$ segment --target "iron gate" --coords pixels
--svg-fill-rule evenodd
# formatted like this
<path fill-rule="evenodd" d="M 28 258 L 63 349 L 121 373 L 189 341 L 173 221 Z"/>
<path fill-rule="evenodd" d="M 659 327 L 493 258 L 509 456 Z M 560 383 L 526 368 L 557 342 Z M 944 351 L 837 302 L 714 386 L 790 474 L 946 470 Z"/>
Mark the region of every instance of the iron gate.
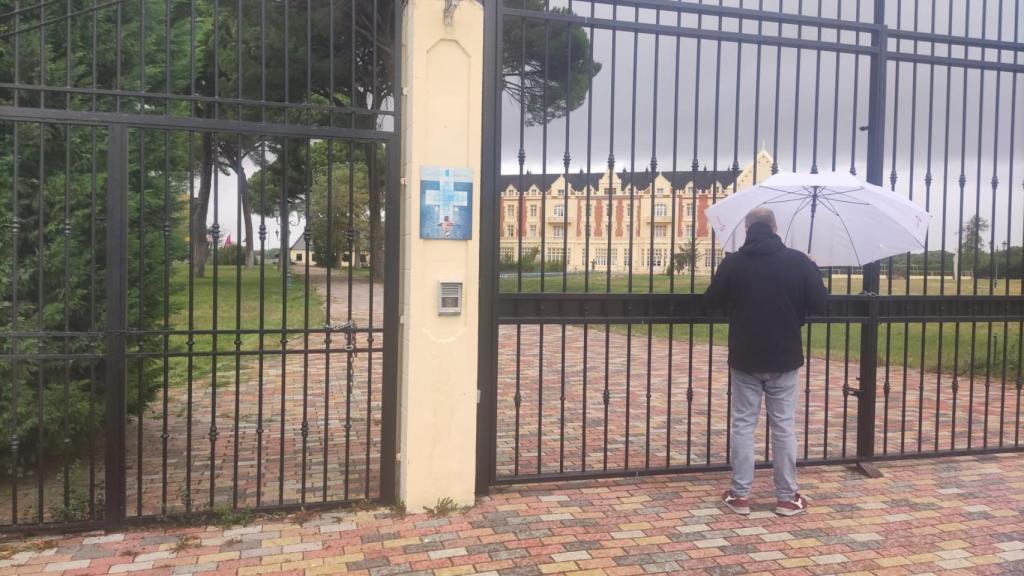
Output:
<path fill-rule="evenodd" d="M 1 228 L 0 412 L 2 475 L 0 531 L 54 526 L 66 529 L 183 514 L 244 514 L 246 510 L 280 510 L 394 498 L 398 228 L 398 103 L 400 2 L 386 0 L 289 1 L 153 0 L 30 2 L 14 0 L 0 9 Z"/>
<path fill-rule="evenodd" d="M 1022 1 L 860 2 L 633 0 L 502 0 L 488 4 L 482 211 L 490 233 L 483 236 L 478 491 L 505 483 L 727 469 L 730 389 L 726 359 L 724 318 L 706 315 L 699 298 L 723 253 L 702 215 L 702 208 L 779 170 L 850 171 L 921 204 L 934 216 L 925 254 L 893 258 L 858 269 L 834 268 L 822 271 L 831 295 L 828 312 L 805 327 L 807 363 L 798 405 L 800 464 L 851 463 L 872 474 L 872 460 L 1021 450 L 1024 204 L 1019 116 L 1022 111 Z M 767 425 L 761 433 L 761 466 L 770 458 Z"/>

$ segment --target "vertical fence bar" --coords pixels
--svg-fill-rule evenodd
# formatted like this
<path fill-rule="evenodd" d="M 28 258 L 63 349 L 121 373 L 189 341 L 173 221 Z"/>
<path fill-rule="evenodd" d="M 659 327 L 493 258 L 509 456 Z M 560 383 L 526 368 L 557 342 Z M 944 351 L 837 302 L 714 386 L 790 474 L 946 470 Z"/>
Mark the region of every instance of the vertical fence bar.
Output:
<path fill-rule="evenodd" d="M 498 267 L 499 243 L 495 234 L 480 233 L 479 334 L 478 367 L 477 446 L 475 491 L 479 495 L 486 495 L 496 478 L 497 426 L 498 333 L 496 303 L 499 290 Z M 498 76 L 502 43 L 500 3 L 485 3 L 484 38 L 493 38 L 493 44 L 485 43 L 483 67 L 483 106 L 488 112 L 483 113 L 482 128 L 481 190 L 498 190 L 497 179 L 501 169 L 500 121 L 501 115 L 501 102 Z M 500 219 L 498 211 L 506 209 L 496 194 L 480 194 L 480 230 L 495 229 Z M 389 277 L 385 290 L 392 282 Z M 389 434 L 386 427 L 381 433 Z M 391 235 L 385 232 L 386 241 Z M 385 329 L 385 341 L 389 332 Z"/>
<path fill-rule="evenodd" d="M 877 300 L 872 299 L 870 319 L 862 324 L 860 360 L 860 383 L 858 396 L 857 449 L 858 468 L 868 476 L 876 477 L 881 474 L 870 463 L 874 456 L 875 444 L 875 417 L 878 326 L 877 315 Z M 885 91 L 887 59 L 887 30 L 885 24 L 885 1 L 874 0 L 874 21 L 876 29 L 873 33 L 872 45 L 875 50 L 870 57 L 870 85 L 867 160 L 867 181 L 881 186 L 884 151 Z M 878 294 L 879 270 L 876 262 L 863 266 L 863 288 L 866 293 Z"/>
<path fill-rule="evenodd" d="M 290 248 L 291 244 L 289 234 L 290 215 L 287 201 L 288 197 L 288 189 L 289 175 L 287 170 L 282 170 L 279 214 L 281 227 L 279 249 L 279 259 L 282 268 L 281 287 L 281 313 L 279 343 L 280 347 L 280 403 L 279 408 L 280 420 L 278 462 L 278 505 L 284 504 L 285 441 L 286 419 L 287 363 L 288 359 L 287 353 L 288 337 L 287 333 L 288 319 L 287 309 L 290 267 Z M 286 160 L 289 156 L 289 140 L 285 138 L 283 144 L 283 156 Z M 287 17 L 285 29 L 287 33 Z"/>
<path fill-rule="evenodd" d="M 258 323 L 257 400 L 257 415 L 255 432 L 256 446 L 256 471 L 255 504 L 258 509 L 262 501 L 264 412 L 264 396 L 266 317 L 266 270 L 265 265 L 267 253 L 266 244 L 268 230 L 266 224 L 266 182 L 267 170 L 260 169 L 259 194 L 260 215 L 259 238 L 260 242 Z M 260 102 L 267 102 L 266 28 L 266 0 L 260 0 Z M 260 166 L 267 166 L 267 138 L 260 136 L 259 155 Z M 266 122 L 266 106 L 260 106 L 260 120 Z M 278 260 L 281 261 L 282 247 L 278 244 Z"/>
<path fill-rule="evenodd" d="M 928 120 L 925 174 L 925 209 L 930 213 L 931 207 L 933 176 L 932 169 L 934 129 L 935 79 L 935 64 L 929 65 L 928 108 L 927 116 Z M 938 334 L 936 375 L 934 437 L 934 450 L 938 450 L 941 419 L 940 407 L 941 405 L 942 349 L 942 322 L 938 326 Z M 929 292 L 929 266 L 930 234 L 925 241 L 923 279 L 923 291 L 926 296 Z M 921 377 L 923 383 L 925 376 L 926 324 L 922 322 L 921 357 Z M 931 10 L 930 26 L 929 31 L 934 34 L 936 22 L 936 10 L 934 5 Z M 940 243 L 940 260 L 945 261 L 945 246 Z M 935 44 L 933 41 L 930 47 L 932 56 L 935 54 Z M 944 278 L 940 278 L 940 287 L 944 282 Z"/>
<path fill-rule="evenodd" d="M 312 200 L 312 145 L 308 138 L 305 144 L 306 161 L 305 182 L 305 226 L 303 236 L 303 245 L 305 250 L 303 272 L 304 276 L 303 297 L 303 325 L 302 420 L 300 426 L 301 443 L 300 501 L 303 506 L 306 502 L 309 423 L 308 417 L 309 347 L 310 326 L 309 322 L 310 272 L 311 247 L 310 220 L 310 204 Z M 306 100 L 308 103 L 312 90 L 311 78 L 312 56 L 312 13 L 310 0 L 306 0 Z"/>
<path fill-rule="evenodd" d="M 37 306 L 36 310 L 37 320 L 37 329 L 40 334 L 38 349 L 43 352 L 47 340 L 42 336 L 46 331 L 45 316 L 44 312 L 46 303 L 45 282 L 46 224 L 46 213 L 45 192 L 47 184 L 46 165 L 46 132 L 48 127 L 45 123 L 39 122 L 39 140 L 37 230 Z M 46 371 L 46 361 L 40 361 L 37 366 L 36 415 L 37 444 L 36 451 L 36 512 L 38 524 L 44 522 L 45 464 L 44 442 L 46 427 L 44 414 Z M 41 59 L 45 51 L 41 43 Z M 45 63 L 41 61 L 40 66 L 45 71 Z M 40 92 L 41 106 L 44 92 Z M 40 20 L 45 16 L 41 12 Z M 44 28 L 40 30 L 42 37 Z"/>
<path fill-rule="evenodd" d="M 348 208 L 346 216 L 346 248 L 349 257 L 348 272 L 346 276 L 347 288 L 347 304 L 346 321 L 350 327 L 354 326 L 353 311 L 353 274 L 356 257 L 354 239 L 354 206 L 355 184 L 354 176 L 355 164 L 354 157 L 356 144 L 350 141 L 346 147 L 348 179 Z M 344 465 L 344 499 L 348 500 L 350 496 L 352 413 L 352 404 L 354 385 L 354 365 L 355 333 L 350 330 L 345 333 L 346 367 L 345 420 L 344 428 L 345 432 Z"/>
<path fill-rule="evenodd" d="M 949 124 L 951 116 L 951 108 L 952 66 L 946 66 L 944 107 L 945 111 L 943 122 L 945 127 L 943 141 L 942 195 L 941 238 L 940 242 L 944 252 L 939 265 L 940 269 L 939 296 L 946 296 L 946 264 L 947 260 L 944 253 L 947 239 L 947 229 L 949 178 L 950 134 Z M 944 335 L 945 323 L 940 322 L 938 328 L 938 355 L 940 362 L 937 372 L 936 397 L 941 399 L 942 376 L 941 361 L 943 357 Z M 950 416 L 951 430 L 955 432 L 955 405 L 956 361 L 954 357 L 953 366 L 953 375 L 950 389 L 953 394 L 954 401 Z M 939 444 L 938 436 L 941 430 L 937 420 L 935 448 L 937 451 Z M 948 19 L 948 31 L 952 33 L 952 19 Z M 955 437 L 951 431 L 951 449 L 955 441 Z M 948 10 L 953 11 L 951 2 Z"/>
<path fill-rule="evenodd" d="M 138 330 L 146 330 L 144 313 L 145 307 L 145 249 L 146 243 L 145 196 L 146 182 L 145 130 L 137 130 L 139 145 L 138 151 L 139 155 L 138 234 L 138 307 Z M 145 379 L 143 375 L 145 368 L 145 360 L 141 353 L 136 363 L 137 375 L 137 411 L 135 416 L 137 421 L 136 444 L 136 516 L 142 516 L 143 466 L 143 454 L 144 430 L 143 425 L 144 415 Z M 139 338 L 134 345 L 139 354 L 144 351 L 144 338 Z"/>
<path fill-rule="evenodd" d="M 569 206 L 568 202 L 572 189 L 569 178 L 569 169 L 571 162 L 570 144 L 571 130 L 571 113 L 567 108 L 565 118 L 565 135 L 563 161 L 563 187 L 560 194 L 560 203 L 562 211 L 562 279 L 561 292 L 567 292 L 568 272 L 570 263 L 568 243 L 569 233 Z M 566 324 L 561 324 L 561 341 L 560 358 L 561 362 L 560 379 L 560 396 L 559 471 L 564 472 L 565 450 L 565 416 L 566 384 Z M 570 85 L 572 80 L 572 43 L 568 41 L 568 47 L 566 51 L 566 85 Z M 571 28 L 567 24 L 563 31 L 567 38 L 571 36 Z M 569 0 L 569 12 L 572 13 L 572 0 Z"/>
<path fill-rule="evenodd" d="M 105 458 L 105 517 L 108 525 L 113 528 L 121 525 L 125 515 L 125 455 L 127 363 L 126 358 L 128 239 L 127 221 L 128 217 L 127 187 L 128 183 L 128 129 L 123 126 L 113 126 L 108 129 L 107 161 L 106 242 L 106 327 L 105 412 L 106 443 Z"/>
<path fill-rule="evenodd" d="M 394 107 L 395 131 L 385 145 L 386 176 L 384 206 L 384 256 L 384 299 L 383 364 L 381 393 L 380 492 L 379 499 L 384 504 L 392 504 L 396 498 L 396 479 L 395 474 L 398 431 L 397 417 L 398 409 L 398 346 L 396 341 L 399 334 L 399 290 L 401 226 L 401 157 L 400 152 L 401 98 L 395 98 Z M 403 8 L 401 0 L 393 0 L 393 43 L 391 47 L 394 85 L 398 85 L 402 75 L 400 52 L 403 39 L 401 32 Z"/>
<path fill-rule="evenodd" d="M 11 331 L 16 333 L 18 329 L 18 314 L 19 244 L 20 240 L 19 203 L 19 125 L 16 121 L 12 127 L 12 191 L 11 252 L 12 256 L 11 277 Z M 10 341 L 12 360 L 11 366 L 10 421 L 11 431 L 10 435 L 11 463 L 10 485 L 11 497 L 11 513 L 12 525 L 18 525 L 18 490 L 19 469 L 18 460 L 19 456 L 18 417 L 18 338 L 13 335 Z M 17 37 L 15 37 L 15 58 L 17 62 Z M 18 68 L 16 64 L 14 77 L 17 78 Z M 20 18 L 14 19 L 17 26 Z M 15 104 L 18 97 L 15 93 Z"/>
<path fill-rule="evenodd" d="M 548 124 L 548 97 L 550 41 L 550 22 L 544 19 L 544 53 L 542 97 L 541 146 L 541 160 L 540 198 L 538 226 L 540 233 L 540 245 L 538 258 L 540 263 L 540 278 L 539 291 L 544 293 L 547 273 L 547 213 L 546 215 L 548 190 L 545 185 L 547 178 Z M 538 474 L 542 472 L 543 458 L 543 438 L 544 360 L 545 326 L 542 322 L 538 327 L 539 333 L 538 348 L 536 358 L 538 368 L 537 375 L 537 428 L 536 465 Z"/>
<path fill-rule="evenodd" d="M 239 177 L 239 187 L 236 196 L 236 225 L 237 247 L 235 254 L 235 330 L 233 343 L 235 351 L 234 362 L 234 373 L 233 449 L 232 468 L 231 509 L 238 509 L 239 454 L 241 394 L 241 374 L 242 358 L 241 354 L 242 338 L 242 273 L 243 259 L 247 263 L 248 254 L 244 247 L 253 245 L 248 232 L 243 242 L 242 236 L 243 222 L 243 198 L 249 194 L 247 183 L 242 181 L 244 154 L 240 135 L 236 135 L 235 141 L 237 166 L 236 173 Z M 241 70 L 241 58 L 239 49 L 238 65 Z M 239 84 L 237 96 L 241 97 L 241 88 Z M 238 16 L 240 22 L 241 13 L 239 9 Z M 240 118 L 241 114 L 240 107 L 238 113 Z"/>
<path fill-rule="evenodd" d="M 368 230 L 370 253 L 369 267 L 368 298 L 366 349 L 366 368 L 367 372 L 366 391 L 366 423 L 365 436 L 366 448 L 364 478 L 365 488 L 365 498 L 369 499 L 371 495 L 371 485 L 370 480 L 372 443 L 373 372 L 374 327 L 374 281 L 377 265 L 374 259 L 376 240 L 376 215 L 380 214 L 378 194 L 378 179 L 376 170 L 377 144 L 366 144 L 368 160 L 368 203 L 370 207 L 370 220 Z"/>
<path fill-rule="evenodd" d="M 1021 370 L 1024 363 L 1024 319 L 1018 324 L 1017 339 L 1017 348 L 1018 352 L 1016 382 L 1016 411 L 1014 429 L 1014 446 L 1019 445 L 1020 422 L 1020 401 L 1022 386 Z M 1010 208 L 1007 213 L 1006 267 L 1009 272 L 1011 266 L 1012 216 L 1014 181 L 1014 156 L 1016 140 L 1011 138 L 1009 150 L 1009 171 L 1007 187 L 1010 192 L 1010 197 L 1007 204 Z M 1011 86 L 1011 126 L 1016 126 L 1017 110 L 1017 75 L 1013 73 L 1010 77 Z M 1014 24 L 1013 37 L 1014 41 L 1019 41 L 1021 2 L 1016 2 L 1014 12 Z M 1020 295 L 1024 295 L 1024 240 L 1022 240 L 1022 279 L 1022 285 L 1018 290 Z M 1004 291 L 1008 297 L 1011 293 L 1010 287 L 1011 281 L 1008 273 Z M 1004 374 L 1003 378 L 1005 386 L 1007 364 L 1009 356 L 1004 355 Z M 1000 441 L 1000 447 L 1003 447 L 1003 433 L 1001 424 Z M 1013 62 L 1017 62 L 1018 58 L 1015 52 Z M 1004 323 L 1004 333 L 1008 326 Z M 1006 340 L 1010 339 L 1007 333 Z"/>
<path fill-rule="evenodd" d="M 63 238 L 63 297 L 64 323 L 63 354 L 70 354 L 68 335 L 71 329 L 69 300 L 70 288 L 70 267 L 69 263 L 71 230 L 70 211 L 71 141 L 72 125 L 64 126 L 65 140 L 63 218 L 62 226 Z M 69 449 L 72 440 L 68 435 L 69 427 L 69 409 L 71 370 L 71 361 L 65 358 L 64 365 L 63 405 L 62 416 L 63 432 L 62 436 L 63 492 L 63 506 L 67 509 L 70 505 L 70 493 L 71 489 Z M 65 58 L 65 87 L 70 87 L 72 62 L 71 49 L 71 4 L 69 0 L 66 4 L 65 26 L 66 49 Z M 71 109 L 71 96 L 69 91 L 65 98 L 65 107 Z"/>

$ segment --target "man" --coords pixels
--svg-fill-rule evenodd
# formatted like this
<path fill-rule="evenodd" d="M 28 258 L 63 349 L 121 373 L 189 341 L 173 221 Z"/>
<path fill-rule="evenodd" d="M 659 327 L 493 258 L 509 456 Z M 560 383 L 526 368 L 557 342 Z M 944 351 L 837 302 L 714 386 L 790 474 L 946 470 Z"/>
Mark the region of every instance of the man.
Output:
<path fill-rule="evenodd" d="M 750 514 L 749 495 L 754 477 L 754 433 L 758 420 L 762 396 L 766 397 L 766 408 L 770 424 L 777 514 L 791 516 L 805 511 L 808 503 L 798 492 L 796 480 L 796 442 L 794 419 L 799 369 L 803 364 L 801 328 L 808 313 L 821 313 L 825 310 L 827 294 L 818 268 L 808 256 L 785 246 L 778 235 L 774 213 L 768 208 L 756 208 L 745 217 L 746 241 L 739 251 L 728 255 L 723 259 L 704 296 L 706 306 L 715 309 L 726 309 L 729 321 L 729 363 L 732 381 L 731 420 L 731 460 L 733 475 L 730 488 L 723 495 L 723 503 L 738 514 Z"/>

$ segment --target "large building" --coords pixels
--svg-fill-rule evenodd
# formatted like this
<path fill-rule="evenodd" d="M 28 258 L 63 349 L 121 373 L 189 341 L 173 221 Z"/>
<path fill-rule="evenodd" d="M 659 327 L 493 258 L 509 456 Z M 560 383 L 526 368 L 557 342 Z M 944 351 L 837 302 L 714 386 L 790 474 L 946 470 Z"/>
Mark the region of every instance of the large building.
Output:
<path fill-rule="evenodd" d="M 705 167 L 695 171 L 595 173 L 545 174 L 504 175 L 499 182 L 501 193 L 501 223 L 500 256 L 506 267 L 517 262 L 566 262 L 568 271 L 596 270 L 626 273 L 632 265 L 633 273 L 666 273 L 675 254 L 677 273 L 690 271 L 688 255 L 693 247 L 695 274 L 709 274 L 713 263 L 723 256 L 719 245 L 713 252 L 711 231 L 702 211 L 713 202 L 761 181 L 771 175 L 773 158 L 763 149 L 751 164 L 741 170 L 710 171 Z"/>

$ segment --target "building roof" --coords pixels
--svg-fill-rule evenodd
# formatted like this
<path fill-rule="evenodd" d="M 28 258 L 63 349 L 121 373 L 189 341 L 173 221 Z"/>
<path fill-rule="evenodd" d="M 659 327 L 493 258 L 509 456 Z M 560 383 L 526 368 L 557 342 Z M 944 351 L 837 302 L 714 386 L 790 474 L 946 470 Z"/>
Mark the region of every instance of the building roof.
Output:
<path fill-rule="evenodd" d="M 304 251 L 306 250 L 304 234 L 302 231 L 297 234 L 296 240 L 292 244 L 289 250 L 292 251 L 297 250 Z"/>
<path fill-rule="evenodd" d="M 616 176 L 621 182 L 622 188 L 626 188 L 647 189 L 655 177 L 660 176 L 666 178 L 675 189 L 682 189 L 694 181 L 698 189 L 709 189 L 716 183 L 728 186 L 739 176 L 740 170 L 729 169 L 725 170 L 710 170 L 705 166 L 695 174 L 692 170 L 662 171 L 654 173 L 648 170 L 641 172 L 620 171 Z M 522 174 L 503 174 L 497 179 L 501 191 L 510 187 L 519 190 L 527 190 L 535 186 L 540 190 L 547 191 L 563 174 L 541 174 L 526 173 Z M 568 180 L 572 189 L 598 188 L 601 180 L 606 177 L 608 171 L 587 173 L 581 171 L 568 174 Z"/>

